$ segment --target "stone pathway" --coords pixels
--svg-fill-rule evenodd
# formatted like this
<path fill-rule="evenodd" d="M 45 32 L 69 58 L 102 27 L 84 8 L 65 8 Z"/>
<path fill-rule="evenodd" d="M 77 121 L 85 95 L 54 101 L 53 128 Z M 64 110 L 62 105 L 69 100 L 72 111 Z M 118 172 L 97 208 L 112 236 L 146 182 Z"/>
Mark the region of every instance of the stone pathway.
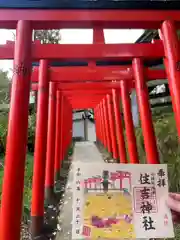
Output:
<path fill-rule="evenodd" d="M 60 231 L 57 233 L 56 240 L 71 240 L 72 238 L 71 234 L 72 226 L 71 224 L 72 220 L 72 186 L 73 178 L 72 165 L 69 172 L 69 174 L 68 179 L 64 196 L 64 202 L 61 206 L 59 220 L 60 223 L 59 226 Z M 73 156 L 73 162 L 77 161 L 88 162 L 102 162 L 103 160 L 102 156 L 93 142 L 79 142 L 75 144 L 75 146 Z"/>

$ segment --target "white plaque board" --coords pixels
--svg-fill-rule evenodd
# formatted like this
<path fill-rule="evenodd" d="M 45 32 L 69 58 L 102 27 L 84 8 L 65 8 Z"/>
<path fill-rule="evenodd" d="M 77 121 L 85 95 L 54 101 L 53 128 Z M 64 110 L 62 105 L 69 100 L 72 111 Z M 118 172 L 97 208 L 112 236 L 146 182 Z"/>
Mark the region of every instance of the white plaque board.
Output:
<path fill-rule="evenodd" d="M 168 189 L 167 166 L 163 164 L 130 164 L 92 163 L 75 162 L 73 165 L 73 171 L 74 175 L 73 182 L 73 214 L 72 239 L 102 239 L 145 238 L 170 238 L 174 237 L 174 233 L 171 213 L 165 202 L 168 196 Z"/>

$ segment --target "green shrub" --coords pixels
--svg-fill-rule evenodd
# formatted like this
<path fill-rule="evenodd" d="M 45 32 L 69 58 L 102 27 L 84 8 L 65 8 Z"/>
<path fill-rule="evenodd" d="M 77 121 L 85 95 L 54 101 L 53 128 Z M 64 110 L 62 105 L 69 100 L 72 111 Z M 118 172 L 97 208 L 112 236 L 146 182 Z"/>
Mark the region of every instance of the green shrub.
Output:
<path fill-rule="evenodd" d="M 2 113 L 0 113 L 0 156 L 1 154 L 3 155 L 5 154 L 6 144 L 6 140 L 8 128 L 8 113 L 6 112 Z M 28 124 L 28 138 L 27 147 L 29 152 L 34 152 L 34 148 L 35 130 L 36 116 L 34 112 L 32 115 L 29 115 Z"/>
<path fill-rule="evenodd" d="M 34 145 L 35 135 L 36 115 L 34 112 L 32 115 L 29 115 L 28 124 L 28 143 L 27 148 L 28 146 L 28 151 L 32 153 L 33 151 L 34 153 Z"/>
<path fill-rule="evenodd" d="M 33 155 L 31 154 L 27 154 L 26 164 L 25 169 L 24 190 L 24 195 L 23 214 L 23 218 L 24 222 L 28 222 L 26 221 L 29 220 L 30 216 L 30 210 L 31 198 L 32 192 L 31 194 L 32 186 L 33 166 Z M 4 112 L 5 113 L 1 113 L 0 118 L 0 197 L 1 199 L 2 188 L 4 169 L 4 158 L 6 146 L 6 141 L 8 126 L 8 113 Z M 34 150 L 35 127 L 35 114 L 33 114 L 29 116 L 28 123 L 29 121 L 28 128 L 28 141 L 27 145 L 28 151 L 32 153 Z"/>
<path fill-rule="evenodd" d="M 162 115 L 155 119 L 154 123 L 154 127 L 157 141 L 158 150 L 160 158 L 160 162 L 168 164 L 169 182 L 170 187 L 170 191 L 174 191 L 179 192 L 180 190 L 180 146 L 178 142 L 178 140 L 176 126 L 174 118 L 173 113 L 170 114 Z M 141 163 L 145 163 L 146 159 L 144 144 L 142 131 L 141 127 L 136 129 L 136 134 L 138 150 L 139 155 Z"/>
<path fill-rule="evenodd" d="M 176 126 L 174 118 L 172 111 L 171 113 L 156 115 L 152 118 L 154 118 L 154 127 L 157 140 L 157 144 L 161 163 L 165 163 L 168 164 L 169 186 L 170 191 L 173 192 L 180 192 L 180 146 L 178 142 L 178 140 Z M 141 128 L 137 128 L 136 131 L 137 142 L 139 155 L 141 163 L 145 163 L 146 159 L 144 145 L 143 137 Z M 180 225 L 176 225 L 175 228 L 175 239 L 178 240 L 180 239 Z"/>
<path fill-rule="evenodd" d="M 31 201 L 31 192 L 32 186 L 33 170 L 33 155 L 29 154 L 27 154 L 25 170 L 25 174 L 24 187 L 24 201 L 25 205 L 29 206 Z"/>
<path fill-rule="evenodd" d="M 8 126 L 8 114 L 6 113 L 1 113 L 0 116 L 0 154 L 4 154 L 5 152 L 6 145 L 6 141 Z"/>

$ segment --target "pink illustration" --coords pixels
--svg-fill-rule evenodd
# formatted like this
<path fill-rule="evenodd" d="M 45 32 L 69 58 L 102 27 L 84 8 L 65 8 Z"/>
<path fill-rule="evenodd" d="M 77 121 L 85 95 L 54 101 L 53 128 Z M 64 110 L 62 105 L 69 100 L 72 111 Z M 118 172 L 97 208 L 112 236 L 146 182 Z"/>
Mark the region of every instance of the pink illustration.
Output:
<path fill-rule="evenodd" d="M 122 171 L 118 171 L 114 172 L 109 172 L 109 179 L 108 179 L 110 187 L 109 189 L 112 190 L 124 190 L 124 186 L 123 181 L 126 179 L 128 179 L 128 183 L 129 187 L 128 191 L 132 190 L 131 189 L 131 174 L 130 172 Z M 102 188 L 102 184 L 103 180 L 104 180 L 102 176 L 94 176 L 90 178 L 84 180 L 84 188 L 88 190 L 101 190 Z"/>

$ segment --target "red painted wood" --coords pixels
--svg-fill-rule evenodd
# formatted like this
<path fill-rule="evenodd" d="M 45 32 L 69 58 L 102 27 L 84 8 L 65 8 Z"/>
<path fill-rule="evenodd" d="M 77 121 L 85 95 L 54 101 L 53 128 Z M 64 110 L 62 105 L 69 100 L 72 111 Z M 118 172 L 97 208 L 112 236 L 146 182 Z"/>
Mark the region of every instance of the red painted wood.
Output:
<path fill-rule="evenodd" d="M 60 155 L 61 133 L 62 129 L 61 128 L 61 109 L 62 93 L 59 91 L 57 91 L 56 94 L 56 125 L 55 142 L 55 176 L 58 176 L 60 174 L 61 162 Z"/>
<path fill-rule="evenodd" d="M 162 58 L 164 55 L 163 46 L 160 40 L 154 43 L 130 44 L 42 44 L 36 43 L 32 44 L 32 59 L 34 60 L 47 59 L 51 60 L 55 59 L 68 60 L 72 61 L 77 60 L 130 60 L 135 57 L 147 59 L 151 59 Z M 14 49 L 13 44 L 8 44 L 6 45 L 0 45 L 0 59 L 14 59 Z"/>
<path fill-rule="evenodd" d="M 69 81 L 71 82 L 75 82 L 94 81 L 92 82 L 101 81 L 108 82 L 114 80 L 119 81 L 123 79 L 126 80 L 134 80 L 133 77 L 133 72 L 131 66 L 105 66 L 92 67 L 94 68 L 87 66 L 89 67 L 51 67 L 50 70 L 50 77 L 51 81 L 58 82 L 64 82 L 64 83 Z M 166 74 L 165 70 L 161 69 L 150 69 L 146 68 L 145 71 L 147 81 L 150 80 L 160 79 L 164 79 L 166 78 Z M 37 82 L 38 80 L 38 67 L 34 67 L 31 79 L 32 82 Z"/>
<path fill-rule="evenodd" d="M 111 90 L 111 88 L 119 88 L 119 82 L 99 82 L 95 83 L 61 83 L 57 84 L 56 83 L 57 89 L 62 90 L 66 92 L 74 92 L 76 94 L 78 92 L 82 92 L 86 93 L 95 91 L 94 92 L 94 93 L 99 92 L 107 91 L 107 92 Z M 36 83 L 34 83 L 31 85 L 31 89 L 34 91 L 36 91 L 38 88 L 38 84 Z"/>
<path fill-rule="evenodd" d="M 46 161 L 46 171 L 45 184 L 45 188 L 52 188 L 54 185 L 54 174 L 55 148 L 55 138 L 56 124 L 55 126 L 56 118 L 56 88 L 55 84 L 51 82 L 49 86 L 49 100 L 48 119 L 48 123 L 47 138 L 47 142 Z"/>
<path fill-rule="evenodd" d="M 61 118 L 61 122 L 60 129 L 61 129 L 60 134 L 60 161 L 62 162 L 64 160 L 63 157 L 63 141 L 64 127 L 63 129 L 64 121 L 64 110 L 65 102 L 65 98 L 62 94 L 61 107 L 61 115 L 60 113 Z"/>
<path fill-rule="evenodd" d="M 45 10 L 40 10 L 30 9 L 26 10 L 4 9 L 0 9 L 0 28 L 15 29 L 17 22 L 19 19 L 32 21 L 32 27 L 35 29 L 51 29 L 74 28 L 92 28 L 96 26 L 102 26 L 105 28 L 125 28 L 156 29 L 160 28 L 161 23 L 167 19 L 171 19 L 179 23 L 180 21 L 180 16 L 179 11 L 167 10 L 109 10 Z"/>
<path fill-rule="evenodd" d="M 78 90 L 70 89 L 65 90 L 61 91 L 63 92 L 63 95 L 68 96 L 80 96 L 78 95 L 82 94 L 82 97 L 91 95 L 95 95 L 94 96 L 106 94 L 111 92 L 111 89 L 105 88 L 104 89 L 102 88 L 96 89 L 94 86 L 94 89 L 87 89 L 89 88 L 85 89 L 81 88 L 79 90 L 77 89 Z M 86 84 L 83 85 L 86 86 Z M 88 87 L 88 84 L 87 85 Z"/>
<path fill-rule="evenodd" d="M 99 130 L 98 123 L 99 125 L 98 118 L 98 107 L 97 105 L 94 109 L 94 113 L 95 127 L 96 135 L 96 139 L 99 140 Z"/>
<path fill-rule="evenodd" d="M 113 102 L 115 118 L 116 130 L 117 138 L 118 148 L 120 163 L 127 163 L 126 150 L 123 130 L 121 114 L 120 109 L 120 98 L 116 90 L 114 89 L 112 90 Z"/>
<path fill-rule="evenodd" d="M 106 131 L 105 128 L 104 123 L 105 125 L 104 118 L 103 107 L 102 100 L 99 104 L 100 118 L 101 123 L 102 127 L 103 142 L 103 144 L 106 148 L 107 146 Z"/>
<path fill-rule="evenodd" d="M 35 142 L 34 161 L 33 181 L 32 194 L 31 216 L 44 216 L 44 191 L 45 175 L 46 157 L 47 135 L 47 130 L 48 108 L 48 103 L 49 89 L 48 66 L 48 62 L 45 60 L 41 60 L 40 63 L 40 67 L 38 97 L 37 105 L 36 126 Z"/>
<path fill-rule="evenodd" d="M 165 65 L 167 73 L 170 92 L 172 99 L 172 105 L 173 107 L 177 130 L 178 130 L 178 135 L 180 139 L 180 87 L 180 52 L 179 54 L 180 49 L 179 45 L 178 38 L 176 31 L 175 23 L 173 21 L 167 20 L 162 25 L 162 31 L 165 55 L 166 55 L 165 61 Z"/>
<path fill-rule="evenodd" d="M 141 60 L 139 59 L 134 59 L 133 61 L 133 65 L 135 81 L 136 90 L 137 96 L 139 113 L 140 113 L 142 131 L 143 131 L 145 149 L 146 151 L 147 163 L 152 164 L 156 164 L 160 163 L 159 160 L 158 152 L 156 143 L 156 139 L 154 130 L 153 126 L 151 110 L 149 101 L 149 97 L 148 90 L 145 80 L 143 69 L 143 64 Z"/>
<path fill-rule="evenodd" d="M 122 102 L 123 114 L 124 118 L 125 128 L 127 142 L 129 161 L 131 163 L 139 163 L 137 148 L 133 122 L 131 109 L 131 105 L 129 93 L 127 86 L 125 81 L 121 81 L 120 84 L 121 102 Z"/>
<path fill-rule="evenodd" d="M 108 114 L 109 123 L 111 139 L 112 143 L 112 154 L 114 159 L 118 160 L 118 154 L 117 145 L 117 141 L 115 127 L 115 119 L 113 105 L 112 97 L 109 93 L 107 96 L 107 100 Z"/>
<path fill-rule="evenodd" d="M 106 96 L 103 100 L 104 116 L 105 120 L 105 124 L 107 139 L 107 148 L 110 154 L 111 152 L 112 154 L 112 146 L 111 135 L 109 121 L 109 117 L 107 104 L 107 100 Z"/>
<path fill-rule="evenodd" d="M 9 120 L 7 142 L 6 148 L 5 167 L 1 204 L 0 227 L 0 240 L 20 240 L 20 229 L 22 213 L 24 178 L 25 164 L 27 148 L 27 133 L 28 123 L 29 101 L 30 84 L 31 66 L 31 48 L 32 30 L 29 21 L 19 21 L 17 27 L 17 36 L 16 47 L 14 55 L 14 72 L 12 84 L 11 97 L 11 103 L 9 115 Z M 17 71 L 23 64 L 25 71 Z"/>
<path fill-rule="evenodd" d="M 94 108 L 97 104 L 98 103 L 94 104 L 86 104 L 88 105 L 74 104 L 72 105 L 72 109 L 81 109 Z"/>

